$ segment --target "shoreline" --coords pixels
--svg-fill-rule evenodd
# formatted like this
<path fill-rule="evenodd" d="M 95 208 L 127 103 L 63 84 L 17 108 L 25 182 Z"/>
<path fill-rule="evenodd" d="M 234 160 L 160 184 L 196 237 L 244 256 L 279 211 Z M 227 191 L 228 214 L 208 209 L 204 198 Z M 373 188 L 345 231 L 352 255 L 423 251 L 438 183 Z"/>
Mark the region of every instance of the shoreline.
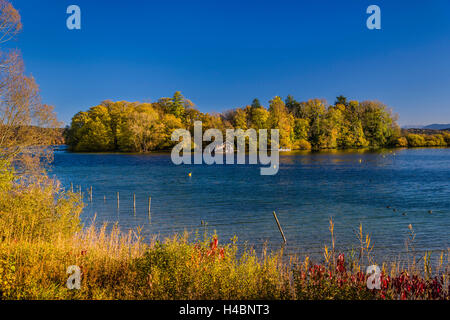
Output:
<path fill-rule="evenodd" d="M 322 154 L 333 153 L 382 153 L 383 151 L 402 150 L 409 150 L 432 149 L 450 149 L 450 146 L 424 146 L 420 147 L 395 147 L 373 148 L 365 148 L 333 149 L 306 150 L 279 151 L 280 155 L 283 154 L 317 154 L 324 153 Z M 65 150 L 54 150 L 57 151 L 63 151 L 68 153 L 77 154 L 92 154 L 107 155 L 111 154 L 116 155 L 136 155 L 171 154 L 171 150 L 161 150 L 146 152 L 132 152 L 110 151 L 73 151 L 68 148 Z M 61 146 L 68 147 L 67 145 L 58 145 L 57 148 Z M 247 150 L 245 154 L 250 154 Z M 238 152 L 234 152 L 235 154 Z"/>

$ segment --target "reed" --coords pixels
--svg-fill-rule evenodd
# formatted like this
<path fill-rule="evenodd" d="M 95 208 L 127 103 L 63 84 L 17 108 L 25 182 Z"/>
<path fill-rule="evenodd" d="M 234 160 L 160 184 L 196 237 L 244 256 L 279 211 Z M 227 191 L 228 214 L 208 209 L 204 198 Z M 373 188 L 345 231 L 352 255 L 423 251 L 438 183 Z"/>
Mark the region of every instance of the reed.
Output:
<path fill-rule="evenodd" d="M 149 197 L 148 200 L 148 213 L 149 223 L 151 223 L 151 197 Z"/>

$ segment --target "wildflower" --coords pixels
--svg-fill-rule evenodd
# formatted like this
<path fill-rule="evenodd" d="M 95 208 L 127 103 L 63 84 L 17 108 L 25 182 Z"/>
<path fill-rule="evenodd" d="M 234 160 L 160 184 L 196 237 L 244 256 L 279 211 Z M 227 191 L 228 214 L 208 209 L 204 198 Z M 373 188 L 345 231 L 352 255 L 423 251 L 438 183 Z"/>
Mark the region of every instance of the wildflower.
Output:
<path fill-rule="evenodd" d="M 341 273 L 345 273 L 346 272 L 345 263 L 345 258 L 344 254 L 340 254 L 338 257 L 337 263 L 336 270 Z"/>
<path fill-rule="evenodd" d="M 217 249 L 218 243 L 218 238 L 216 237 L 215 236 L 213 240 L 210 244 L 210 247 L 211 251 L 215 251 L 213 250 Z"/>

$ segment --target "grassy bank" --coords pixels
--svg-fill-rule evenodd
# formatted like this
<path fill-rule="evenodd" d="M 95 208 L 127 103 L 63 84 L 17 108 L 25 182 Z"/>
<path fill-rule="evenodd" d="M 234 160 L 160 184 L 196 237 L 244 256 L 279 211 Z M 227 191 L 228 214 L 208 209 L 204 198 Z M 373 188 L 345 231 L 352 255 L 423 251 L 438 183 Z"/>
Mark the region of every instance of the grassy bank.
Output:
<path fill-rule="evenodd" d="M 263 252 L 259 254 L 249 250 L 238 256 L 235 242 L 221 246 L 215 236 L 202 240 L 189 241 L 187 234 L 166 239 L 162 242 L 146 241 L 137 232 L 121 233 L 117 227 L 108 233 L 105 228 L 97 229 L 91 227 L 70 237 L 59 235 L 50 242 L 45 240 L 27 241 L 14 240 L 0 242 L 0 298 L 5 299 L 297 299 L 448 299 L 448 254 L 442 254 L 440 265 L 434 271 L 423 258 L 418 264 L 402 269 L 396 264 L 382 265 L 381 290 L 368 290 L 364 260 L 370 261 L 369 253 L 364 247 L 353 257 L 342 254 L 333 254 L 332 248 L 325 248 L 323 264 L 313 264 L 308 257 L 301 261 L 296 259 L 286 260 L 282 258 L 282 252 Z M 65 272 L 70 265 L 78 265 L 82 271 L 81 290 L 70 290 L 65 286 L 69 275 Z"/>

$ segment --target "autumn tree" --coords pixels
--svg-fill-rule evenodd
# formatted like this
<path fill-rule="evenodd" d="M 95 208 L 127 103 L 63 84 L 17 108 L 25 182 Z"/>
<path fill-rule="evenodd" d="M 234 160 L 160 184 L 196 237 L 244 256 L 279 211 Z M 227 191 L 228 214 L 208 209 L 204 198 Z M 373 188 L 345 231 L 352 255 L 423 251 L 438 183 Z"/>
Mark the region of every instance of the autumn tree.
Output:
<path fill-rule="evenodd" d="M 18 50 L 7 49 L 3 45 L 18 34 L 22 28 L 20 15 L 8 1 L 0 0 L 0 130 L 0 161 L 13 162 L 25 172 L 35 171 L 41 168 L 41 160 L 51 158 L 51 153 L 47 147 L 51 142 L 55 140 L 56 130 L 40 130 L 36 128 L 44 128 L 53 129 L 59 126 L 52 107 L 42 104 L 39 93 L 39 89 L 34 78 L 25 74 L 25 69 L 21 54 Z"/>
<path fill-rule="evenodd" d="M 247 116 L 248 116 L 245 110 L 240 108 L 238 108 L 237 110 L 236 108 L 233 118 L 233 122 L 234 128 L 238 129 L 247 130 Z"/>
<path fill-rule="evenodd" d="M 269 113 L 267 109 L 263 107 L 258 107 L 260 108 L 252 109 L 251 118 L 250 123 L 251 121 L 251 127 L 255 129 L 256 130 L 267 128 L 267 121 L 269 117 Z"/>
<path fill-rule="evenodd" d="M 286 148 L 290 148 L 292 143 L 291 139 L 293 130 L 292 126 L 293 118 L 288 112 L 286 108 L 285 104 L 280 97 L 276 96 L 270 102 L 269 112 L 269 116 L 267 122 L 269 129 L 279 129 L 280 141 L 280 146 Z"/>
<path fill-rule="evenodd" d="M 5 0 L 0 0 L 0 44 L 4 43 L 10 40 L 15 36 L 22 30 L 22 26 L 21 19 L 19 12 L 12 6 L 12 4 Z"/>
<path fill-rule="evenodd" d="M 194 104 L 182 96 L 180 92 L 176 92 L 173 98 L 161 98 L 152 103 L 142 103 L 121 101 L 117 102 L 105 101 L 100 105 L 75 115 L 68 131 L 68 142 L 72 149 L 78 151 L 105 151 L 144 152 L 169 149 L 173 144 L 169 136 L 177 128 L 187 128 L 194 135 L 194 121 L 203 122 L 203 132 L 209 129 L 219 129 L 224 135 L 227 129 L 280 129 L 280 146 L 296 149 L 335 149 L 377 147 L 392 145 L 408 145 L 408 140 L 401 137 L 396 119 L 385 106 L 377 102 L 367 102 L 349 101 L 344 96 L 337 97 L 335 104 L 330 106 L 322 99 L 313 99 L 303 102 L 297 102 L 293 96 L 288 96 L 284 103 L 279 96 L 270 101 L 269 109 L 264 108 L 256 98 L 251 105 L 226 111 L 220 114 L 214 113 L 203 113 L 194 108 Z M 442 135 L 424 139 L 424 145 L 438 146 L 447 144 L 448 136 Z"/>

